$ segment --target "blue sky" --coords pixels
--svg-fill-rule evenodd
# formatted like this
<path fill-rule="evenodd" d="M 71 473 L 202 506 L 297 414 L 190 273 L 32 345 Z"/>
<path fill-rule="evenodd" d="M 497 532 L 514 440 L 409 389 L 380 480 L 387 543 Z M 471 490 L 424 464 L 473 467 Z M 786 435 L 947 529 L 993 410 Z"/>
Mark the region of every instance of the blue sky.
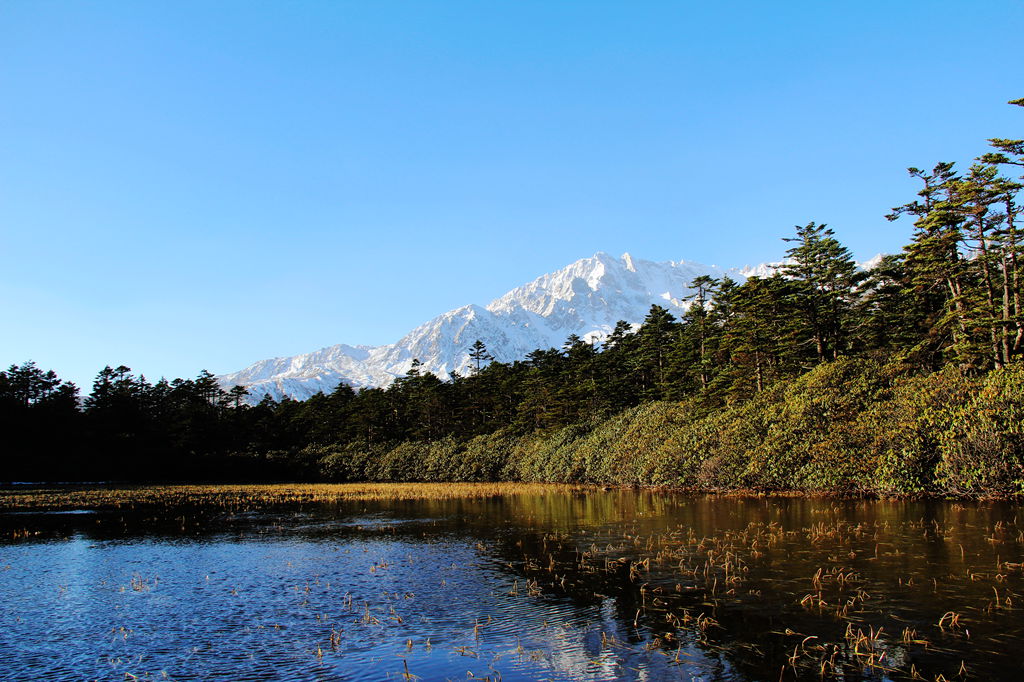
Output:
<path fill-rule="evenodd" d="M 262 358 L 300 353 L 336 343 L 389 343 L 420 322 L 465 302 L 485 303 L 510 288 L 596 251 L 733 266 L 779 258 L 795 223 L 827 222 L 859 258 L 899 249 L 911 233 L 909 223 L 887 224 L 882 215 L 917 191 L 904 169 L 949 160 L 965 163 L 984 150 L 987 137 L 1024 137 L 1024 114 L 1004 102 L 1024 95 L 1019 29 L 1024 22 L 1023 2 L 554 2 L 70 2 L 5 0 L 0 7 L 0 301 L 3 312 L 0 364 L 31 360 L 87 387 L 104 364 L 125 364 L 152 378 L 232 371 Z"/>

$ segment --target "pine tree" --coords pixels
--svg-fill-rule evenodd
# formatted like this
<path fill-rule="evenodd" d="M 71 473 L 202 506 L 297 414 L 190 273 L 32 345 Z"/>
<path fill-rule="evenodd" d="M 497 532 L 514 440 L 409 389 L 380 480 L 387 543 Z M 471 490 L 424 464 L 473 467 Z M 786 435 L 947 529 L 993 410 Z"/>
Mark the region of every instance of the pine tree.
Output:
<path fill-rule="evenodd" d="M 62 383 L 53 370 L 43 371 L 33 361 L 28 361 L 19 366 L 12 364 L 6 372 L 0 373 L 0 396 L 26 407 L 45 401 L 50 395 L 60 387 Z"/>
<path fill-rule="evenodd" d="M 728 366 L 723 373 L 727 382 L 726 391 L 737 397 L 746 398 L 762 391 L 778 378 L 796 370 L 799 366 L 796 350 L 798 329 L 794 326 L 791 303 L 797 292 L 797 284 L 777 274 L 769 278 L 753 277 L 731 291 L 726 302 L 730 312 L 724 331 L 722 344 L 728 358 Z"/>
<path fill-rule="evenodd" d="M 636 343 L 632 352 L 633 367 L 639 378 L 641 395 L 645 398 L 653 400 L 662 399 L 672 390 L 673 366 L 671 362 L 674 348 L 679 340 L 680 325 L 667 309 L 653 304 L 636 335 Z"/>
<path fill-rule="evenodd" d="M 941 162 L 928 173 L 913 167 L 908 169 L 910 176 L 920 179 L 924 187 L 917 193 L 921 199 L 894 208 L 886 217 L 891 221 L 907 214 L 916 217 L 911 243 L 904 247 L 906 267 L 911 285 L 924 298 L 939 297 L 943 300 L 943 313 L 932 327 L 932 335 L 938 338 L 947 337 L 940 345 L 944 353 L 955 359 L 964 367 L 973 364 L 975 340 L 969 318 L 967 301 L 968 287 L 968 266 L 961 252 L 964 219 L 954 189 L 959 179 L 952 163 Z"/>
<path fill-rule="evenodd" d="M 244 400 L 249 394 L 248 389 L 242 385 L 234 385 L 227 393 L 227 402 L 233 409 L 238 410 L 242 409 L 245 405 Z"/>
<path fill-rule="evenodd" d="M 606 350 L 620 346 L 629 336 L 633 334 L 633 329 L 631 324 L 623 320 L 618 320 L 612 331 L 605 340 L 603 344 L 603 349 Z"/>
<path fill-rule="evenodd" d="M 784 239 L 796 245 L 786 251 L 789 261 L 782 269 L 783 274 L 797 283 L 798 288 L 791 300 L 792 307 L 803 327 L 803 338 L 813 344 L 816 363 L 834 359 L 849 348 L 851 315 L 855 298 L 855 288 L 860 279 L 850 252 L 834 236 L 834 232 L 825 225 L 812 222 L 805 226 L 796 226 L 797 237 Z"/>
<path fill-rule="evenodd" d="M 1002 249 L 997 239 L 1004 217 L 998 210 L 1004 185 L 995 166 L 978 163 L 972 165 L 967 176 L 954 183 L 953 190 L 959 209 L 963 216 L 962 244 L 961 248 L 966 255 L 966 269 L 972 273 L 970 295 L 965 297 L 965 305 L 972 327 L 979 330 L 987 337 L 988 364 L 1000 369 L 1009 361 L 1008 330 L 1000 317 L 997 305 L 1002 289 L 1000 263 L 1003 259 Z"/>
<path fill-rule="evenodd" d="M 902 254 L 886 256 L 868 272 L 861 289 L 862 297 L 857 307 L 857 315 L 860 321 L 857 333 L 860 345 L 868 351 L 909 352 L 920 365 L 936 370 L 941 365 L 939 350 L 929 330 L 941 313 L 944 299 L 934 293 L 921 292 L 913 286 Z"/>
<path fill-rule="evenodd" d="M 632 356 L 637 343 L 637 338 L 630 323 L 620 320 L 616 324 L 613 330 L 603 343 L 603 350 L 596 362 L 600 377 L 598 390 L 601 404 L 611 411 L 617 411 L 636 404 L 638 400 L 638 384 L 632 371 L 634 364 Z"/>
<path fill-rule="evenodd" d="M 1018 233 L 1018 223 L 1020 208 L 1016 201 L 1017 194 L 1024 184 L 999 177 L 994 184 L 993 189 L 1001 206 L 1000 223 L 993 236 L 999 242 L 999 258 L 998 265 L 1001 276 L 1000 304 L 998 314 L 1001 330 L 1001 352 L 1005 363 L 1024 352 L 1024 309 L 1021 302 L 1023 284 L 1019 269 L 1022 249 L 1021 239 Z M 978 161 L 995 166 L 1011 166 L 1024 170 L 1024 140 L 993 138 L 988 143 L 998 151 L 984 154 Z M 1024 107 L 1024 98 L 1009 101 L 1013 105 Z M 1024 174 L 1019 177 L 1024 181 Z"/>
<path fill-rule="evenodd" d="M 472 370 L 474 374 L 479 374 L 486 363 L 493 360 L 493 356 L 488 352 L 485 344 L 478 338 L 472 345 L 469 350 L 469 358 L 473 364 Z"/>
<path fill-rule="evenodd" d="M 921 199 L 893 209 L 890 220 L 907 213 L 916 217 L 914 239 L 905 249 L 905 263 L 911 283 L 923 299 L 930 299 L 941 293 L 943 314 L 932 325 L 930 336 L 936 338 L 949 337 L 942 347 L 945 353 L 965 371 L 976 372 L 1005 366 L 1020 352 L 1024 329 L 1021 319 L 1019 261 L 1020 246 L 1017 232 L 1018 206 L 1014 200 L 1021 184 L 999 176 L 998 165 L 1022 165 L 1022 142 L 1018 140 L 992 139 L 991 143 L 999 151 L 982 155 L 963 178 L 955 173 L 951 163 L 939 163 L 929 174 L 911 167 L 910 174 L 922 180 Z"/>
<path fill-rule="evenodd" d="M 695 341 L 693 359 L 687 362 L 689 371 L 697 376 L 699 386 L 702 390 L 706 390 L 711 380 L 711 341 L 713 320 L 708 308 L 708 304 L 719 283 L 716 279 L 706 275 L 700 275 L 690 283 L 690 288 L 695 290 L 694 294 L 687 299 L 693 302 L 683 317 L 685 329 L 691 331 Z"/>
<path fill-rule="evenodd" d="M 578 422 L 596 414 L 600 411 L 600 398 L 597 382 L 597 368 L 596 363 L 597 351 L 594 346 L 575 334 L 571 334 L 563 345 L 562 353 L 565 359 L 561 369 L 558 388 L 555 393 L 555 412 L 560 423 L 567 424 Z"/>

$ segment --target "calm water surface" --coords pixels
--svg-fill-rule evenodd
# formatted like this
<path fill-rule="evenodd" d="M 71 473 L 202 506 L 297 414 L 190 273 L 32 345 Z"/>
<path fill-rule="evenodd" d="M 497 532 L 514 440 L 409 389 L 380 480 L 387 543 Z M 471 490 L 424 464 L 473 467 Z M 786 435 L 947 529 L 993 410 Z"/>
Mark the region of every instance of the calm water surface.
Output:
<path fill-rule="evenodd" d="M 924 503 L 771 498 L 727 498 L 619 490 L 584 494 L 521 495 L 483 500 L 347 503 L 236 510 L 173 508 L 131 512 L 0 513 L 0 679 L 344 680 L 489 678 L 493 680 L 858 679 L 1024 679 L 1024 590 L 1021 572 L 1024 519 L 1019 522 L 1017 505 Z"/>

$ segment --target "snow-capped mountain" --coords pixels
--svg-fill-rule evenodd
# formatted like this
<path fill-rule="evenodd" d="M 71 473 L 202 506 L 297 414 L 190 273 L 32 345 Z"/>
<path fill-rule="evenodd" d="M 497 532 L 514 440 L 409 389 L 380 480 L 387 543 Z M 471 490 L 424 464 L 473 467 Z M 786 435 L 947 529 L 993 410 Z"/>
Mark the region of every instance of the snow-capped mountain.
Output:
<path fill-rule="evenodd" d="M 602 252 L 577 261 L 556 272 L 542 276 L 497 298 L 485 307 L 472 304 L 444 313 L 412 330 L 396 343 L 375 347 L 340 344 L 302 355 L 260 361 L 238 372 L 217 377 L 223 386 L 244 385 L 250 390 L 250 400 L 258 401 L 265 395 L 305 399 L 318 392 L 332 392 L 341 381 L 356 387 L 385 386 L 408 372 L 414 358 L 422 362 L 422 369 L 447 380 L 454 370 L 465 375 L 470 370 L 469 347 L 477 338 L 485 343 L 490 354 L 498 361 L 509 362 L 522 358 L 537 348 L 561 347 L 571 333 L 596 342 L 608 335 L 620 319 L 635 324 L 641 322 L 654 303 L 679 316 L 690 305 L 686 298 L 694 293 L 688 284 L 699 275 L 728 276 L 740 282 L 751 276 L 769 276 L 782 264 L 778 263 L 728 270 L 686 261 L 655 262 L 632 258 L 628 253 L 617 259 Z"/>

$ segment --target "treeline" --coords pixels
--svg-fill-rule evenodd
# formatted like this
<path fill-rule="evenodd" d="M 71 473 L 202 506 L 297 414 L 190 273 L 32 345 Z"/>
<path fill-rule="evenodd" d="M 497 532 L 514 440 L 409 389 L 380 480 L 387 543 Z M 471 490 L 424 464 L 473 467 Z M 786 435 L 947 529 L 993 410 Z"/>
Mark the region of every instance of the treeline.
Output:
<path fill-rule="evenodd" d="M 519 362 L 494 363 L 481 342 L 468 349 L 474 369 L 444 382 L 418 366 L 390 386 L 356 391 L 345 385 L 303 401 L 246 403 L 245 388 L 224 391 L 206 371 L 191 380 L 149 382 L 126 367 L 104 368 L 83 400 L 77 388 L 29 362 L 0 373 L 0 423 L 4 436 L 1 480 L 311 479 L 338 480 L 553 480 L 775 489 L 852 489 L 864 491 L 1020 492 L 1024 483 L 1020 418 L 1024 332 L 1017 170 L 1024 165 L 1024 141 L 993 139 L 992 149 L 962 173 L 942 162 L 929 171 L 909 170 L 922 184 L 916 199 L 893 209 L 888 218 L 913 217 L 913 237 L 900 254 L 888 256 L 865 273 L 830 229 L 812 221 L 787 238 L 786 262 L 773 276 L 738 281 L 698 277 L 689 308 L 680 320 L 656 305 L 637 329 L 622 321 L 599 347 L 572 335 L 560 349 L 537 349 Z"/>

